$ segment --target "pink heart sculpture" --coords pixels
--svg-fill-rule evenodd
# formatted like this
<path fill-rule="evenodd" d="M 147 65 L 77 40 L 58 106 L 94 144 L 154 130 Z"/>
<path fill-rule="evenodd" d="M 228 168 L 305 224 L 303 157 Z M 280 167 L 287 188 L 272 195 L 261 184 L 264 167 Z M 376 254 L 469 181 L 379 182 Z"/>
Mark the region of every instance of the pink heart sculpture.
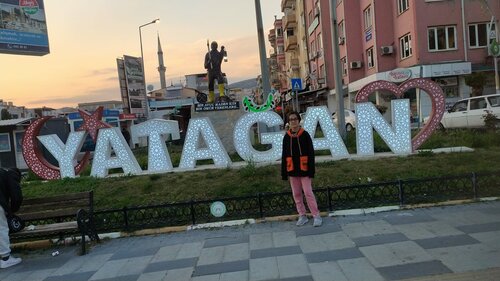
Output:
<path fill-rule="evenodd" d="M 411 79 L 398 86 L 394 83 L 382 80 L 372 82 L 364 86 L 357 94 L 355 98 L 356 103 L 368 102 L 368 96 L 374 92 L 384 90 L 393 93 L 397 98 L 401 98 L 406 91 L 413 88 L 418 88 L 425 91 L 431 98 L 432 105 L 432 109 L 429 122 L 424 127 L 412 140 L 412 150 L 414 151 L 422 145 L 425 140 L 427 140 L 438 126 L 443 116 L 445 109 L 445 101 L 444 94 L 440 86 L 430 79 L 417 78 L 415 79 Z"/>

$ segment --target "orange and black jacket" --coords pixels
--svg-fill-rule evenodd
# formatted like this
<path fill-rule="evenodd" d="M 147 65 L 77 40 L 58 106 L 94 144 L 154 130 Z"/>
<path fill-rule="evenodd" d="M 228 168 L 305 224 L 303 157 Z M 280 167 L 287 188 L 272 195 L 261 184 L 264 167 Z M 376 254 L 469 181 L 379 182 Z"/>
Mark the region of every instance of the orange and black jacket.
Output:
<path fill-rule="evenodd" d="M 301 127 L 295 136 L 289 129 L 283 139 L 283 147 L 281 169 L 281 175 L 283 180 L 287 180 L 288 176 L 297 177 L 308 177 L 313 178 L 315 173 L 315 155 L 312 140 L 308 132 Z"/>

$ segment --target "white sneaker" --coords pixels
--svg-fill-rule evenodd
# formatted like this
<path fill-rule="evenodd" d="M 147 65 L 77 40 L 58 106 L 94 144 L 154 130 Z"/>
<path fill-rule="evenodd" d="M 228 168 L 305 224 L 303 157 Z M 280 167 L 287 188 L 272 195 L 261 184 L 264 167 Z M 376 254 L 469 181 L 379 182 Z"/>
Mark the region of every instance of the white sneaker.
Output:
<path fill-rule="evenodd" d="M 0 268 L 4 269 L 18 264 L 22 262 L 22 259 L 20 258 L 16 258 L 12 256 L 9 256 L 9 259 L 5 261 L 0 259 Z"/>
<path fill-rule="evenodd" d="M 322 219 L 319 215 L 316 217 L 314 217 L 313 225 L 314 227 L 318 227 L 322 225 Z"/>
<path fill-rule="evenodd" d="M 303 215 L 305 216 L 299 216 L 299 217 L 296 224 L 297 226 L 301 226 L 305 224 L 309 221 L 307 217 L 308 216 Z"/>

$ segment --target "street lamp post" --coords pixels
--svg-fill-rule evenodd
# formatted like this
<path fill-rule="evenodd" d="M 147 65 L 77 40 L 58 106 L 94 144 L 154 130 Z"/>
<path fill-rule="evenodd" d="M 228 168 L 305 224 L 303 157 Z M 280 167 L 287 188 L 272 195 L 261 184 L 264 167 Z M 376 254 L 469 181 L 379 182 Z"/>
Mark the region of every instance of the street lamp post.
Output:
<path fill-rule="evenodd" d="M 159 22 L 160 19 L 158 18 L 148 23 L 139 26 L 140 46 L 141 50 L 141 59 L 142 71 L 144 87 L 145 103 L 146 103 L 145 116 L 147 120 L 149 117 L 149 102 L 147 94 L 146 84 L 145 75 L 144 58 L 143 54 L 142 35 L 142 33 L 141 28 L 146 26 L 152 24 Z"/>

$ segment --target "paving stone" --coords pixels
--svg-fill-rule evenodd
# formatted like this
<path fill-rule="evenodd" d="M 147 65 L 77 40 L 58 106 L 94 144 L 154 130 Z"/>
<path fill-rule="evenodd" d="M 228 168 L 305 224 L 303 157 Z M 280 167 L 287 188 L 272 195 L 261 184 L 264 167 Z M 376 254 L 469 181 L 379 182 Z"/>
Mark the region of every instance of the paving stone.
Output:
<path fill-rule="evenodd" d="M 135 258 L 131 258 L 133 259 L 111 260 L 109 261 L 104 264 L 103 265 L 90 279 L 91 280 L 96 280 L 113 278 L 119 276 L 119 277 L 124 276 L 126 275 L 123 270 L 124 270 L 126 266 L 131 264 L 131 260 L 137 259 Z M 144 264 L 144 268 L 143 267 L 141 271 L 145 268 L 147 264 Z"/>
<path fill-rule="evenodd" d="M 297 239 L 295 231 L 286 231 L 284 232 L 273 232 L 272 235 L 273 247 L 281 247 L 294 246 L 298 245 Z"/>
<path fill-rule="evenodd" d="M 77 273 L 89 272 L 93 271 L 95 272 L 97 271 L 110 259 L 113 254 L 111 252 L 110 254 L 106 254 L 98 255 L 94 256 L 81 265 L 82 266 L 73 272 Z M 57 273 L 61 272 L 58 269 Z"/>
<path fill-rule="evenodd" d="M 15 272 L 10 274 L 2 279 L 2 281 L 23 281 L 30 280 L 26 278 L 33 273 L 30 271 L 25 271 L 23 272 Z"/>
<path fill-rule="evenodd" d="M 76 273 L 64 275 L 55 276 L 51 276 L 44 279 L 44 281 L 69 281 L 67 280 L 76 281 L 86 281 L 90 279 L 90 277 L 96 272 L 86 272 L 82 273 Z M 29 279 L 24 279 L 27 280 Z"/>
<path fill-rule="evenodd" d="M 499 231 L 500 229 L 500 222 L 494 222 L 494 223 L 474 224 L 471 225 L 457 226 L 457 230 L 458 229 L 466 233 L 475 233 L 484 232 Z"/>
<path fill-rule="evenodd" d="M 500 231 L 493 231 L 489 232 L 485 232 L 477 233 L 470 234 L 470 236 L 484 244 L 485 244 L 494 249 L 499 250 L 500 250 L 500 238 L 499 240 L 500 235 Z"/>
<path fill-rule="evenodd" d="M 200 276 L 196 276 L 191 279 L 193 281 L 219 281 L 220 279 L 220 274 L 216 274 L 214 275 L 208 275 Z"/>
<path fill-rule="evenodd" d="M 355 247 L 355 243 L 343 232 L 333 232 L 335 233 L 330 233 L 308 236 L 303 236 L 298 238 L 298 240 L 300 247 L 304 253 L 318 252 L 330 250 L 334 250 L 346 248 L 350 248 Z"/>
<path fill-rule="evenodd" d="M 167 261 L 152 263 L 151 263 L 142 271 L 146 273 L 151 272 L 166 271 L 175 269 L 186 268 L 191 268 L 195 266 L 197 261 L 197 258 L 187 258 L 189 259 L 184 259 Z"/>
<path fill-rule="evenodd" d="M 345 276 L 346 276 L 348 280 L 359 281 L 383 281 L 384 279 L 377 271 L 369 261 L 365 258 L 357 258 L 355 259 L 351 259 L 341 260 L 337 262 Z"/>
<path fill-rule="evenodd" d="M 167 272 L 167 276 L 161 281 L 190 281 L 191 279 L 192 274 L 194 270 L 194 266 L 190 268 L 186 268 L 169 270 Z"/>
<path fill-rule="evenodd" d="M 137 280 L 138 281 L 163 281 L 167 274 L 167 273 L 166 269 L 165 271 L 161 271 L 149 272 L 141 274 Z M 66 280 L 70 280 L 72 279 L 68 279 Z"/>
<path fill-rule="evenodd" d="M 296 235 L 296 237 L 312 235 L 316 235 L 334 232 L 338 232 L 342 230 L 341 229 L 339 225 L 335 223 L 336 224 L 326 224 L 320 227 L 314 227 L 311 225 L 300 227 L 296 230 L 295 229 Z"/>
<path fill-rule="evenodd" d="M 413 240 L 431 238 L 435 237 L 444 236 L 460 235 L 465 233 L 455 228 L 448 224 L 441 221 L 436 221 L 434 222 L 430 222 L 410 224 L 396 225 L 395 228 L 398 231 L 402 233 L 410 239 Z"/>
<path fill-rule="evenodd" d="M 127 260 L 127 261 L 121 269 L 119 276 L 138 275 L 140 275 L 147 266 L 152 258 L 152 256 L 149 256 L 145 257 L 139 257 L 128 259 Z"/>
<path fill-rule="evenodd" d="M 426 262 L 412 263 L 408 264 L 377 268 L 377 269 L 386 279 L 391 280 L 398 280 L 422 276 L 442 274 L 447 273 L 451 273 L 451 270 L 446 267 L 439 261 L 428 261 Z"/>
<path fill-rule="evenodd" d="M 186 243 L 182 244 L 182 246 L 179 250 L 177 254 L 176 259 L 184 259 L 188 258 L 199 257 L 202 249 L 203 247 L 203 243 L 201 242 L 195 242 L 191 243 Z"/>
<path fill-rule="evenodd" d="M 295 254 L 297 255 L 278 256 L 277 261 L 279 273 L 281 279 L 286 278 L 293 278 L 297 277 L 310 276 L 310 273 L 307 262 L 305 259 L 304 255 L 300 254 Z"/>
<path fill-rule="evenodd" d="M 346 224 L 341 226 L 343 232 L 347 234 L 351 238 L 365 237 L 370 236 L 384 234 L 388 234 L 397 232 L 396 228 L 384 220 L 376 220 L 374 221 L 368 221 L 353 223 Z"/>
<path fill-rule="evenodd" d="M 249 271 L 247 270 L 243 271 L 224 273 L 220 274 L 220 281 L 248 281 L 249 279 Z"/>
<path fill-rule="evenodd" d="M 277 259 L 276 257 L 267 257 L 269 258 L 250 259 L 249 280 L 252 281 L 267 280 L 271 280 L 279 278 L 279 275 Z"/>
<path fill-rule="evenodd" d="M 414 241 L 423 248 L 426 249 L 438 248 L 455 246 L 459 246 L 471 244 L 476 244 L 481 242 L 475 239 L 468 235 L 463 235 L 449 236 L 430 238 L 425 239 L 415 240 Z"/>
<path fill-rule="evenodd" d="M 221 237 L 213 238 L 205 240 L 205 242 L 203 246 L 205 248 L 216 247 L 234 244 L 248 243 L 249 241 L 249 236 L 247 235 L 242 235 L 244 236 L 234 237 Z"/>
<path fill-rule="evenodd" d="M 222 262 L 226 263 L 227 262 L 237 261 L 242 260 L 247 260 L 250 258 L 249 247 L 248 243 L 244 243 L 240 244 L 236 244 L 225 246 L 224 247 L 224 254 Z"/>
<path fill-rule="evenodd" d="M 132 249 L 123 249 L 113 255 L 109 260 L 120 260 L 130 258 L 140 257 L 147 256 L 153 256 L 157 253 L 158 249 L 159 248 L 150 248 L 134 249 L 130 248 Z"/>
<path fill-rule="evenodd" d="M 429 215 L 417 212 L 395 212 L 397 213 L 393 213 L 386 215 L 384 219 L 388 222 L 393 225 L 408 224 L 413 223 L 428 222 L 435 221 L 437 220 Z"/>
<path fill-rule="evenodd" d="M 486 245 L 482 244 L 475 244 L 471 245 L 459 246 L 454 247 L 430 249 L 426 251 L 431 254 L 436 259 L 442 261 L 442 263 L 454 272 L 462 272 L 478 270 L 495 267 L 500 267 L 500 251 L 493 249 Z"/>
<path fill-rule="evenodd" d="M 435 259 L 413 241 L 407 241 L 405 242 L 400 242 L 388 244 L 369 246 L 359 248 L 366 258 L 376 267 L 381 267 L 397 265 L 434 260 Z"/>
<path fill-rule="evenodd" d="M 450 225 L 455 227 L 467 225 L 484 224 L 488 224 L 498 222 L 499 220 L 498 216 L 494 214 L 489 215 L 482 212 L 475 210 L 471 210 L 465 209 L 459 212 L 444 212 L 437 214 L 432 214 L 432 218 L 433 217 Z"/>
<path fill-rule="evenodd" d="M 126 276 L 120 276 L 112 278 L 100 279 L 95 281 L 136 281 L 139 277 L 139 275 L 128 275 Z"/>
<path fill-rule="evenodd" d="M 249 244 L 250 250 L 254 250 L 272 248 L 274 247 L 273 242 L 273 237 L 272 232 L 268 232 L 270 233 L 255 234 L 251 234 L 249 237 Z"/>
<path fill-rule="evenodd" d="M 53 269 L 52 271 L 56 271 L 58 269 L 66 263 L 70 257 L 73 257 L 73 254 L 67 255 L 62 256 L 62 255 L 54 257 L 50 256 L 50 258 L 46 258 L 24 259 L 22 263 L 16 266 L 15 271 L 17 272 L 42 270 Z"/>
<path fill-rule="evenodd" d="M 404 235 L 400 233 L 392 233 L 390 234 L 381 234 L 370 236 L 355 238 L 353 240 L 356 245 L 356 246 L 361 247 L 381 244 L 392 243 L 397 242 L 408 241 L 408 238 Z"/>
<path fill-rule="evenodd" d="M 182 244 L 177 244 L 179 245 L 173 245 L 161 247 L 156 253 L 151 261 L 153 263 L 164 261 L 173 260 L 175 259 L 178 253 L 182 246 Z"/>
<path fill-rule="evenodd" d="M 252 250 L 250 253 L 250 259 L 254 259 L 277 256 L 289 255 L 302 253 L 302 252 L 299 246 L 288 246 L 290 247 L 270 248 L 266 249 Z"/>
<path fill-rule="evenodd" d="M 202 250 L 197 263 L 199 265 L 204 265 L 211 264 L 220 263 L 223 261 L 224 253 L 224 249 L 223 245 L 218 247 L 204 248 Z"/>
<path fill-rule="evenodd" d="M 329 251 L 309 253 L 305 254 L 306 258 L 309 263 L 316 263 L 328 261 L 334 261 L 348 259 L 364 257 L 362 253 L 360 252 L 358 248 L 347 248 L 345 249 L 335 250 Z"/>
<path fill-rule="evenodd" d="M 193 276 L 211 275 L 216 274 L 228 272 L 242 271 L 250 269 L 249 268 L 249 260 L 241 260 L 243 261 L 238 261 L 223 263 L 214 264 L 206 265 L 196 266 L 193 273 Z"/>
<path fill-rule="evenodd" d="M 309 266 L 313 280 L 318 281 L 349 281 L 338 264 L 335 262 L 328 262 L 312 263 L 309 260 Z"/>
<path fill-rule="evenodd" d="M 301 277 L 283 278 L 272 280 L 266 280 L 269 281 L 313 281 L 315 280 L 311 277 L 313 276 L 301 276 Z"/>
<path fill-rule="evenodd" d="M 51 275 L 51 273 L 55 270 L 53 269 L 45 269 L 41 270 L 37 270 L 29 272 L 27 273 L 29 274 L 24 277 L 26 279 L 20 279 L 23 280 L 38 281 L 42 281 Z"/>

